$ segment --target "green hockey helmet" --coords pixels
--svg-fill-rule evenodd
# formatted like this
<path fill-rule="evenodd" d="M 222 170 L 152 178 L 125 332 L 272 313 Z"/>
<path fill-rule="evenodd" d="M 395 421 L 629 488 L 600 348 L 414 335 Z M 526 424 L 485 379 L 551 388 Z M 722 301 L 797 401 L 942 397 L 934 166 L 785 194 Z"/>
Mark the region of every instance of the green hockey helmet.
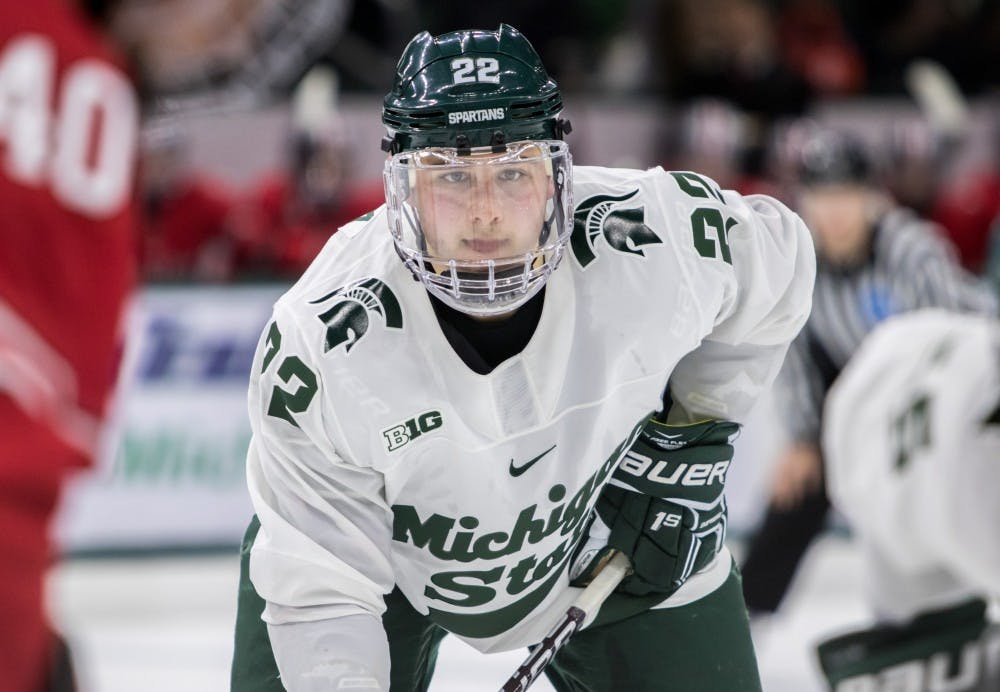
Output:
<path fill-rule="evenodd" d="M 559 140 L 571 130 L 569 122 L 559 118 L 564 105 L 557 84 L 547 73 L 537 53 L 527 39 L 513 27 L 502 23 L 497 31 L 469 30 L 450 32 L 435 37 L 425 31 L 413 38 L 405 49 L 398 63 L 392 88 L 385 98 L 382 119 L 388 132 L 382 143 L 383 150 L 392 154 L 430 147 L 446 147 L 462 150 L 487 146 L 500 148 L 509 143 L 527 140 Z"/>
<path fill-rule="evenodd" d="M 570 125 L 559 117 L 563 99 L 530 43 L 512 27 L 502 24 L 497 31 L 463 30 L 434 37 L 423 31 L 408 44 L 399 62 L 393 87 L 384 100 L 383 121 L 389 131 L 382 148 L 390 154 L 384 165 L 387 221 L 397 252 L 411 273 L 440 301 L 471 316 L 486 317 L 512 312 L 539 292 L 560 263 L 572 231 L 572 158 L 563 137 Z"/>

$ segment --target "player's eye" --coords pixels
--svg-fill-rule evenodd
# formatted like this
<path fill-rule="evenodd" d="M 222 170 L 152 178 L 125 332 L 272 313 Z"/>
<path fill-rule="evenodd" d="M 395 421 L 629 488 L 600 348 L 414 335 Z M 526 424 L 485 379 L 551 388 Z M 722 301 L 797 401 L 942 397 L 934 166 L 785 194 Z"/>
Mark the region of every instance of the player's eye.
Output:
<path fill-rule="evenodd" d="M 501 182 L 515 182 L 523 180 L 526 176 L 525 172 L 516 168 L 505 168 L 498 172 L 497 179 Z"/>
<path fill-rule="evenodd" d="M 470 181 L 471 177 L 467 172 L 455 170 L 438 175 L 436 179 L 443 183 L 452 184 L 464 184 Z"/>

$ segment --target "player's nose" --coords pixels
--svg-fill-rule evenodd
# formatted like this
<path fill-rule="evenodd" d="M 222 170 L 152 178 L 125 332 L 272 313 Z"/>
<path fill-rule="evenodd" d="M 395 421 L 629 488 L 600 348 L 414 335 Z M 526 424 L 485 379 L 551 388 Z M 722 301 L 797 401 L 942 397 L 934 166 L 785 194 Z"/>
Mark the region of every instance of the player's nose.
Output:
<path fill-rule="evenodd" d="M 491 176 L 485 175 L 476 175 L 471 204 L 471 209 L 473 220 L 476 224 L 483 224 L 490 225 L 495 224 L 501 220 L 502 214 L 498 198 L 496 185 Z"/>

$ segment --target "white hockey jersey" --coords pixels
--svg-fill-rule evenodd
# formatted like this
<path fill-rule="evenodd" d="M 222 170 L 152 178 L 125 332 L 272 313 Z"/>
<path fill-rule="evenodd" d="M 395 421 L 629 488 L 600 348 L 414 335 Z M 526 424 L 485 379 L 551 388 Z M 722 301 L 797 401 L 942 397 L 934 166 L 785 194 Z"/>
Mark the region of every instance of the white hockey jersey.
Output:
<path fill-rule="evenodd" d="M 994 317 L 955 314 L 939 310 L 925 310 L 894 317 L 872 332 L 837 380 L 826 400 L 823 443 L 830 496 L 870 551 L 877 573 L 871 573 L 874 603 L 887 617 L 907 617 L 937 598 L 948 600 L 948 590 L 970 588 L 1000 595 L 1000 424 L 986 422 L 1000 405 L 1000 322 Z M 941 571 L 954 577 L 942 581 Z"/>
<path fill-rule="evenodd" d="M 383 612 L 382 596 L 397 585 L 417 610 L 484 652 L 520 647 L 539 641 L 577 594 L 568 584 L 567 565 L 598 494 L 639 425 L 658 407 L 669 377 L 678 412 L 740 420 L 772 381 L 787 348 L 809 313 L 816 264 L 809 234 L 797 215 L 767 196 L 742 197 L 694 174 L 578 167 L 574 171 L 575 224 L 570 248 L 547 284 L 540 321 L 525 350 L 486 375 L 476 374 L 455 354 L 438 325 L 428 294 L 401 263 L 394 249 L 382 208 L 340 230 L 297 284 L 278 301 L 255 358 L 249 398 L 253 436 L 248 461 L 248 484 L 261 527 L 251 557 L 251 581 L 268 603 L 263 618 L 273 625 Z M 686 603 L 717 588 L 727 577 L 732 558 L 724 549 L 715 562 L 689 580 L 665 605 Z"/>

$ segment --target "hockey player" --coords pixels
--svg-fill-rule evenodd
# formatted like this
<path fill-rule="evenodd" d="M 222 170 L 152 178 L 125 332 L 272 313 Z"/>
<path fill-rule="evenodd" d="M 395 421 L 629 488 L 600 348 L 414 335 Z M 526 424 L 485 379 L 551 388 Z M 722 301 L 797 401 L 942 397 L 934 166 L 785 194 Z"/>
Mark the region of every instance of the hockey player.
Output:
<path fill-rule="evenodd" d="M 932 307 L 968 312 L 996 313 L 997 301 L 989 287 L 962 270 L 947 242 L 938 233 L 934 226 L 891 202 L 873 179 L 871 162 L 862 142 L 844 133 L 818 128 L 803 144 L 798 160 L 799 189 L 798 206 L 815 238 L 818 261 L 812 311 L 804 328 L 794 341 L 776 385 L 778 411 L 788 443 L 775 464 L 768 507 L 757 533 L 750 540 L 742 567 L 745 599 L 752 615 L 760 615 L 763 621 L 778 609 L 811 542 L 823 530 L 830 507 L 823 481 L 822 457 L 819 445 L 824 398 L 830 386 L 867 334 L 884 318 L 907 311 Z"/>
<path fill-rule="evenodd" d="M 818 651 L 832 690 L 847 692 L 893 690 L 971 692 L 1000 690 L 1000 628 L 986 623 L 984 597 L 1000 595 L 1000 501 L 1000 322 L 993 318 L 927 310 L 893 318 L 873 332 L 844 370 L 827 397 L 823 442 L 830 499 L 845 514 L 865 552 L 868 581 L 867 595 L 880 624 L 823 643 Z"/>
<path fill-rule="evenodd" d="M 809 233 L 797 216 L 768 196 L 742 197 L 695 173 L 572 167 L 560 94 L 526 38 L 505 24 L 497 30 L 417 35 L 406 48 L 384 105 L 386 205 L 339 230 L 295 286 L 276 303 L 253 366 L 248 406 L 254 434 L 246 468 L 256 515 L 244 544 L 232 685 L 233 690 L 427 690 L 442 637 L 451 632 L 485 653 L 538 643 L 615 547 L 628 555 L 634 571 L 546 671 L 557 690 L 748 692 L 761 689 L 737 572 L 725 544 L 726 508 L 723 490 L 738 423 L 772 380 L 809 310 L 815 266 Z"/>
<path fill-rule="evenodd" d="M 93 462 L 106 403 L 114 383 L 121 350 L 121 317 L 135 275 L 133 182 L 139 103 L 122 58 L 99 23 L 84 11 L 110 10 L 111 2 L 77 2 L 69 0 L 0 3 L 0 236 L 0 596 L 0 688 L 12 692 L 67 690 L 72 683 L 44 615 L 43 578 L 53 556 L 49 528 L 65 478 Z"/>

